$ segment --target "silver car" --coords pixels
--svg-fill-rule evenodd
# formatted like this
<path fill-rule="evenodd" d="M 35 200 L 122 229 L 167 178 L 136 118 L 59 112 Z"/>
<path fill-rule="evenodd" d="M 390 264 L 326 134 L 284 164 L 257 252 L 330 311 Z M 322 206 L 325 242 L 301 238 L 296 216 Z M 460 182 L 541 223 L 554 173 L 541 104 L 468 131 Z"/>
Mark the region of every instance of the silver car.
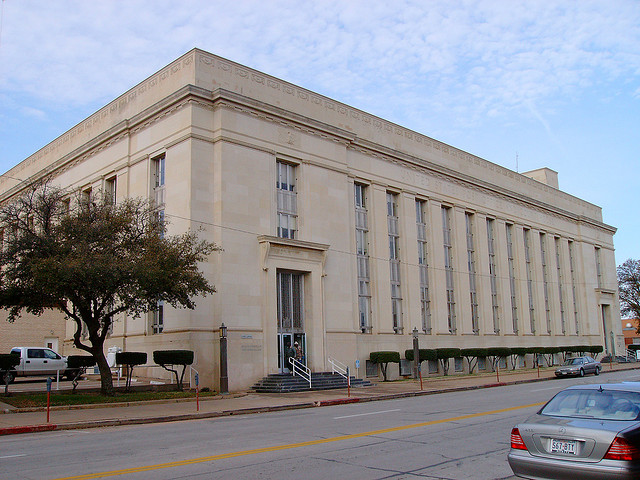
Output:
<path fill-rule="evenodd" d="M 541 480 L 546 479 L 569 480 L 636 479 L 640 478 L 640 382 L 625 382 L 616 384 L 588 385 L 574 386 L 559 392 L 537 413 L 522 423 L 515 426 L 511 434 L 511 446 L 508 461 L 515 475 L 523 478 Z"/>
<path fill-rule="evenodd" d="M 601 363 L 588 356 L 583 356 L 581 357 L 570 358 L 566 360 L 562 366 L 555 371 L 556 377 L 571 376 L 584 376 L 585 374 L 592 373 L 599 375 L 601 368 Z"/>

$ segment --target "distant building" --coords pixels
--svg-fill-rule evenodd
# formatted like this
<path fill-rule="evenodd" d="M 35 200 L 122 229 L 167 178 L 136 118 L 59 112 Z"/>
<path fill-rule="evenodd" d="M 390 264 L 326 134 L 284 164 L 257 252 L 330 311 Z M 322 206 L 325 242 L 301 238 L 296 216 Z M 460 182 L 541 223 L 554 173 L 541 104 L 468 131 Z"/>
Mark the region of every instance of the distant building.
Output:
<path fill-rule="evenodd" d="M 631 344 L 640 344 L 640 335 L 638 332 L 639 319 L 624 319 L 624 317 L 621 321 L 622 325 L 623 336 L 624 336 L 625 347 Z"/>
<path fill-rule="evenodd" d="M 266 374 L 286 370 L 286 350 L 297 340 L 312 371 L 326 370 L 330 356 L 352 367 L 362 377 L 371 351 L 392 350 L 403 353 L 412 346 L 412 331 L 417 328 L 421 348 L 454 347 L 601 345 L 612 353 L 624 349 L 619 310 L 613 240 L 615 228 L 603 223 L 601 208 L 558 190 L 557 173 L 547 168 L 520 174 L 403 127 L 279 79 L 195 48 L 118 98 L 0 177 L 0 201 L 20 194 L 27 184 L 45 176 L 71 191 L 108 191 L 118 200 L 128 196 L 150 197 L 169 221 L 169 234 L 196 228 L 224 249 L 201 266 L 218 293 L 197 301 L 196 311 L 177 310 L 165 305 L 145 318 L 118 318 L 107 345 L 134 351 L 181 348 L 194 349 L 202 386 L 218 387 L 219 328 L 223 321 L 229 330 L 229 388 L 244 389 Z M 69 353 L 72 329 L 68 326 L 65 353 Z"/>

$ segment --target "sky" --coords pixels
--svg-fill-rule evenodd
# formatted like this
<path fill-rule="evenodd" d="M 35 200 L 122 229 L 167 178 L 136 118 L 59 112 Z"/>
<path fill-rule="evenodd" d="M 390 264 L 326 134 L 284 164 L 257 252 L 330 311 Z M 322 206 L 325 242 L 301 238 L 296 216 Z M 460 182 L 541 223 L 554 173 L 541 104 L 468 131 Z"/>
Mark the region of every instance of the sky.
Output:
<path fill-rule="evenodd" d="M 640 186 L 640 0 L 522 0 L 342 0 L 181 1 L 150 0 L 1 0 L 0 41 L 0 172 L 5 172 L 93 113 L 194 47 L 207 51 L 332 98 L 518 172 L 547 167 L 558 172 L 561 190 L 602 207 L 604 222 L 619 229 L 614 237 L 617 265 L 630 258 L 640 259 L 640 224 L 637 214 Z"/>

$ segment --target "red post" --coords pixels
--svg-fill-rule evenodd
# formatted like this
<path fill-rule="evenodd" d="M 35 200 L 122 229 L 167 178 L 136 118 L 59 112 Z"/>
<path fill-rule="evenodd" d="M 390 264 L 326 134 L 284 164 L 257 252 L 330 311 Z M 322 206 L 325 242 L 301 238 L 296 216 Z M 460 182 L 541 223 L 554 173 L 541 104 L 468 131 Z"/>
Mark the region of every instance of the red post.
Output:
<path fill-rule="evenodd" d="M 420 381 L 420 389 L 422 392 L 423 388 L 423 382 L 421 373 L 421 369 L 419 366 L 418 370 Z"/>
<path fill-rule="evenodd" d="M 496 366 L 496 371 L 497 379 L 497 383 L 500 383 L 499 372 L 499 364 L 497 361 Z"/>
<path fill-rule="evenodd" d="M 350 396 L 350 376 L 349 367 L 347 367 L 347 375 L 348 393 L 348 399 Z"/>

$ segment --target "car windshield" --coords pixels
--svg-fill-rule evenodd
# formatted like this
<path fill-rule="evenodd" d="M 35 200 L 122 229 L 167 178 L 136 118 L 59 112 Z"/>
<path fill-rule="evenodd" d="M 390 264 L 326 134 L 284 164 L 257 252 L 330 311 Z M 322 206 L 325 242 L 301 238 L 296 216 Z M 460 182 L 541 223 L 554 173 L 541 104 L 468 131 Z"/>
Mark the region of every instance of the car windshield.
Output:
<path fill-rule="evenodd" d="M 570 359 L 567 359 L 564 364 L 565 365 L 578 365 L 584 363 L 584 359 L 580 358 L 574 358 Z"/>
<path fill-rule="evenodd" d="M 576 389 L 559 392 L 539 413 L 542 415 L 565 417 L 590 418 L 602 420 L 637 420 L 640 414 L 640 393 L 624 391 L 602 390 L 585 390 Z"/>

